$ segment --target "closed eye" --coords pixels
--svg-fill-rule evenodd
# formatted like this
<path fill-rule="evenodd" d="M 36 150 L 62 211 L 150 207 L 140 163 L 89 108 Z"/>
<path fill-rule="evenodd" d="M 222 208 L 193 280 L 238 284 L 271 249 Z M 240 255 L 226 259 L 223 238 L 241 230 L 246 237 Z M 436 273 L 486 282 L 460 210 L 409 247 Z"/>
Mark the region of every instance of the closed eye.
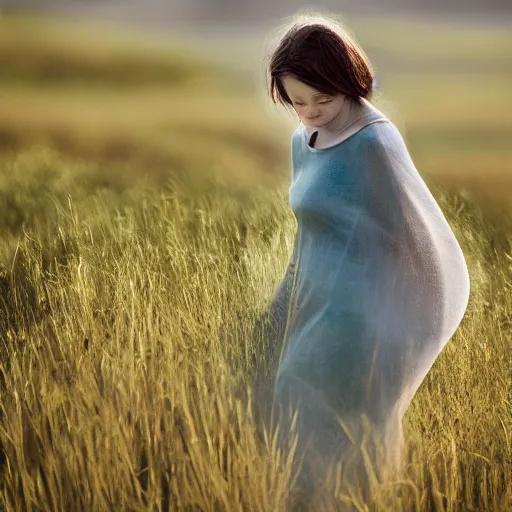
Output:
<path fill-rule="evenodd" d="M 321 104 L 327 104 L 331 102 L 333 100 L 331 99 L 326 99 L 319 101 L 316 103 Z M 302 106 L 305 104 L 297 101 L 293 103 L 298 106 Z"/>

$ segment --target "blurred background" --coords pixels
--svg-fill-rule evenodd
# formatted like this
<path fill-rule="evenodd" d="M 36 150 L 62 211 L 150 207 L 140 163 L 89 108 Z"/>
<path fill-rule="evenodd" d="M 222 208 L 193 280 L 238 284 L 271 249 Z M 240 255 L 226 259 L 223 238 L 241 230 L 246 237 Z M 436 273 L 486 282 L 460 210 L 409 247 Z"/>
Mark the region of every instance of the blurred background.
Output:
<path fill-rule="evenodd" d="M 304 2 L 292 0 L 250 2 L 231 0 L 87 0 L 0 0 L 0 146 L 3 156 L 34 147 L 49 147 L 61 156 L 102 165 L 101 179 L 116 182 L 143 177 L 153 183 L 162 184 L 172 172 L 199 178 L 203 172 L 239 186 L 285 182 L 289 175 L 289 138 L 297 124 L 293 116 L 267 99 L 263 61 L 277 26 L 300 9 L 340 15 L 372 61 L 381 86 L 373 102 L 395 122 L 403 136 L 419 172 L 427 179 L 438 180 L 483 196 L 508 200 L 512 190 L 512 109 L 509 90 L 512 84 L 512 4 L 507 0 L 471 1 L 447 0 L 384 0 Z"/>

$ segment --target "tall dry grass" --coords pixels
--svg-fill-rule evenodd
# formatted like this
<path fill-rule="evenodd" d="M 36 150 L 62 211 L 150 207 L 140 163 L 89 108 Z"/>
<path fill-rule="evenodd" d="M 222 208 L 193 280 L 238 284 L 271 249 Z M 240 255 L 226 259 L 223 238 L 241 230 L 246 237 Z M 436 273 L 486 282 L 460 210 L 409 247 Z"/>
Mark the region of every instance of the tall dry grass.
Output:
<path fill-rule="evenodd" d="M 289 462 L 277 452 L 263 426 L 264 411 L 251 401 L 251 387 L 258 373 L 272 367 L 264 337 L 253 336 L 254 323 L 261 318 L 285 267 L 296 228 L 287 206 L 286 187 L 234 194 L 213 179 L 205 190 L 193 192 L 171 177 L 162 189 L 132 187 L 115 208 L 102 190 L 79 198 L 53 196 L 54 202 L 34 227 L 2 248 L 1 308 L 2 370 L 0 440 L 4 454 L 2 488 L 4 507 L 14 510 L 284 510 L 291 476 Z M 511 506 L 510 383 L 511 262 L 509 254 L 512 229 L 500 212 L 500 226 L 462 195 L 439 191 L 438 198 L 463 247 L 470 267 L 473 288 L 467 315 L 420 388 L 406 416 L 407 447 L 405 472 L 395 484 L 373 482 L 370 510 L 506 510 Z M 314 510 L 333 510 L 351 500 L 341 493 L 319 495 L 313 504 Z M 267 387 L 271 387 L 272 370 L 267 370 Z M 54 170 L 66 177 L 67 166 Z M 29 191 L 23 199 L 30 206 Z"/>

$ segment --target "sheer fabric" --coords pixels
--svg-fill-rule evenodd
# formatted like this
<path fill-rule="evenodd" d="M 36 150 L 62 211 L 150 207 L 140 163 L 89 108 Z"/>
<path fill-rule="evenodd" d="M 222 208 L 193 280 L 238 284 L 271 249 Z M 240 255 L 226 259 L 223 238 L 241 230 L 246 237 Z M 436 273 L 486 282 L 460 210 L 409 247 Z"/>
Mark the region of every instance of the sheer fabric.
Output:
<path fill-rule="evenodd" d="M 274 419 L 278 418 L 280 444 L 285 447 L 293 430 L 299 435 L 294 460 L 299 475 L 298 484 L 305 492 L 313 486 L 308 464 L 314 458 L 341 460 L 362 432 L 361 417 L 366 414 L 384 443 L 386 461 L 397 465 L 402 448 L 402 418 L 422 381 L 463 318 L 469 298 L 469 275 L 462 251 L 440 208 L 413 164 L 399 131 L 391 121 L 374 110 L 347 139 L 323 150 L 308 147 L 309 133 L 302 123 L 292 135 L 292 177 L 289 193 L 290 206 L 297 220 L 297 231 L 292 255 L 287 270 L 266 311 L 272 328 L 268 333 L 277 358 L 280 354 L 274 390 Z M 354 436 L 351 441 L 340 424 L 340 418 Z M 295 411 L 297 415 L 295 426 L 285 411 Z"/>

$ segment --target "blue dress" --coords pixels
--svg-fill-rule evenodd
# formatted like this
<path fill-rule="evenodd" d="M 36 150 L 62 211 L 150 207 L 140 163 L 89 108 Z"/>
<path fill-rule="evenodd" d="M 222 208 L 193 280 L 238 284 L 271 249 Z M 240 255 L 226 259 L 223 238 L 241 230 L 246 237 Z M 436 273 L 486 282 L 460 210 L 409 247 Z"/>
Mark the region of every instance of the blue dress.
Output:
<path fill-rule="evenodd" d="M 292 136 L 292 177 L 288 200 L 298 225 L 292 255 L 285 274 L 266 310 L 273 328 L 271 341 L 278 363 L 274 392 L 274 418 L 279 418 L 279 441 L 284 446 L 290 440 L 292 431 L 299 435 L 294 460 L 301 463 L 302 474 L 307 475 L 308 462 L 313 456 L 342 458 L 350 446 L 360 438 L 363 415 L 367 417 L 380 435 L 388 457 L 396 461 L 402 446 L 402 418 L 415 393 L 437 357 L 462 320 L 469 299 L 469 275 L 462 251 L 440 208 L 413 164 L 401 135 L 393 123 L 382 114 L 369 119 L 359 131 L 340 143 L 325 149 L 314 149 L 309 146 L 307 129 L 301 123 Z M 297 412 L 296 424 L 286 412 Z M 352 438 L 343 430 L 342 424 L 352 433 Z"/>

